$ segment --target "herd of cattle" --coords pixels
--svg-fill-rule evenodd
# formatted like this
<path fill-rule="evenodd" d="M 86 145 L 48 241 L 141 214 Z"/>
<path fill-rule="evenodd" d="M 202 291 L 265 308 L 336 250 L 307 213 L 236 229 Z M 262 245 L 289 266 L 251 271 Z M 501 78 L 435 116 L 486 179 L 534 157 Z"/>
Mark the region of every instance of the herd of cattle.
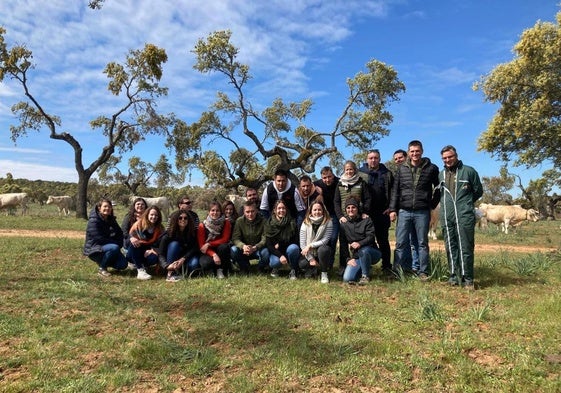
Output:
<path fill-rule="evenodd" d="M 488 228 L 488 223 L 492 223 L 500 226 L 502 232 L 508 235 L 509 227 L 516 227 L 526 221 L 535 222 L 539 220 L 539 212 L 534 209 L 525 209 L 518 205 L 496 205 L 481 203 L 476 210 L 476 215 L 480 227 L 484 229 Z M 28 197 L 26 193 L 8 193 L 4 194 L 0 194 L 0 210 L 5 209 L 7 213 L 12 209 L 20 208 L 22 216 L 27 213 L 27 207 Z M 69 196 L 49 196 L 45 204 L 57 206 L 60 215 L 68 216 L 74 205 L 73 199 Z M 159 207 L 166 218 L 169 214 L 171 207 L 170 200 L 166 197 L 157 197 L 153 198 L 143 197 L 149 206 L 155 205 Z M 429 235 L 432 239 L 436 239 L 436 230 L 439 220 L 439 206 L 431 212 L 430 230 Z M 131 202 L 139 196 L 130 196 Z"/>
<path fill-rule="evenodd" d="M 28 197 L 27 193 L 6 193 L 4 194 L 0 194 L 0 210 L 5 209 L 7 214 L 14 209 L 21 208 L 21 213 L 22 215 L 26 214 L 27 210 Z M 74 204 L 72 197 L 68 196 L 49 196 L 45 204 L 52 204 L 57 206 L 60 215 L 64 215 L 66 216 L 70 214 L 70 210 L 73 208 Z"/>

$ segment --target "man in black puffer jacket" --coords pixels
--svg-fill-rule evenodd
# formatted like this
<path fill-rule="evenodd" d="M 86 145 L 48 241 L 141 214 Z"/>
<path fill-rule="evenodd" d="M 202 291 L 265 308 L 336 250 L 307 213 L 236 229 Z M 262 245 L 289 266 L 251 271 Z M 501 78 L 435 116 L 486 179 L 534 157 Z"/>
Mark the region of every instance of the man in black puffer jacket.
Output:
<path fill-rule="evenodd" d="M 398 216 L 398 221 L 396 229 L 396 242 L 394 260 L 394 268 L 400 267 L 404 270 L 411 271 L 410 233 L 415 230 L 419 244 L 419 258 L 420 268 L 418 272 L 419 278 L 424 281 L 428 280 L 430 276 L 428 234 L 430 219 L 430 210 L 436 207 L 440 199 L 439 180 L 439 171 L 437 166 L 431 163 L 430 159 L 422 157 L 423 150 L 422 143 L 416 139 L 408 144 L 408 160 L 397 168 L 390 204 L 390 218 L 393 222 Z"/>

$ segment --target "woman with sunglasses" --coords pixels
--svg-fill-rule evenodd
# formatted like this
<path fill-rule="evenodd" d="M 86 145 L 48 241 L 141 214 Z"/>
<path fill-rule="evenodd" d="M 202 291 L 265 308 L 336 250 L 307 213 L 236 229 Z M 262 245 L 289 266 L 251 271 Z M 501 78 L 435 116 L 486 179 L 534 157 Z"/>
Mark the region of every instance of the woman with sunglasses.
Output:
<path fill-rule="evenodd" d="M 172 215 L 170 218 L 169 226 L 160 241 L 159 254 L 159 261 L 160 265 L 167 273 L 166 281 L 171 282 L 176 282 L 183 278 L 183 273 L 191 272 L 198 267 L 199 261 L 199 249 L 196 236 L 195 226 L 193 221 L 187 210 L 179 210 L 178 214 Z"/>

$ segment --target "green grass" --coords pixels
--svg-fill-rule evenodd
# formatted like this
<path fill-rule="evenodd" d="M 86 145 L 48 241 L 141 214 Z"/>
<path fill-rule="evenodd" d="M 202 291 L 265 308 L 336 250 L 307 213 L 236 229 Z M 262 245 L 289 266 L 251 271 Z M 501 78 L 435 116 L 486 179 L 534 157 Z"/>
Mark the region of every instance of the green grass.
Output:
<path fill-rule="evenodd" d="M 476 256 L 476 292 L 445 286 L 445 256 L 436 252 L 431 255 L 435 263 L 433 280 L 427 284 L 405 274 L 401 280 L 383 281 L 377 265 L 370 285 L 363 287 L 347 286 L 335 278 L 326 286 L 312 280 L 273 279 L 265 276 L 233 277 L 220 281 L 210 278 L 200 278 L 169 284 L 161 277 L 142 283 L 126 272 L 106 279 L 97 276 L 94 263 L 81 256 L 82 239 L 2 237 L 0 243 L 3 266 L 0 277 L 0 392 L 70 392 L 143 391 L 290 392 L 400 392 L 404 391 L 431 392 L 552 392 L 561 390 L 561 330 L 561 274 L 559 253 L 488 253 Z M 69 217 L 50 220 L 29 220 L 27 229 L 83 229 L 86 222 Z M 549 223 L 538 223 L 526 237 L 533 242 L 546 231 L 553 237 Z M 2 217 L 0 227 L 9 228 L 11 224 L 26 217 Z"/>

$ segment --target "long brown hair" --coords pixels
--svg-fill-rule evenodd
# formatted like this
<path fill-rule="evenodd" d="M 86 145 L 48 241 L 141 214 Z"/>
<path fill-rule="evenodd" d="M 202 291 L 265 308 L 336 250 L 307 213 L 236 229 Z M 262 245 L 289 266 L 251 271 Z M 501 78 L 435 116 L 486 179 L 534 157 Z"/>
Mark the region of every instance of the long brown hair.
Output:
<path fill-rule="evenodd" d="M 191 216 L 187 210 L 182 209 L 175 214 L 173 214 L 170 218 L 168 233 L 171 238 L 180 237 L 179 217 L 183 215 L 187 217 L 187 225 L 183 231 L 189 236 L 194 236 L 195 230 L 195 225 L 193 220 Z"/>

